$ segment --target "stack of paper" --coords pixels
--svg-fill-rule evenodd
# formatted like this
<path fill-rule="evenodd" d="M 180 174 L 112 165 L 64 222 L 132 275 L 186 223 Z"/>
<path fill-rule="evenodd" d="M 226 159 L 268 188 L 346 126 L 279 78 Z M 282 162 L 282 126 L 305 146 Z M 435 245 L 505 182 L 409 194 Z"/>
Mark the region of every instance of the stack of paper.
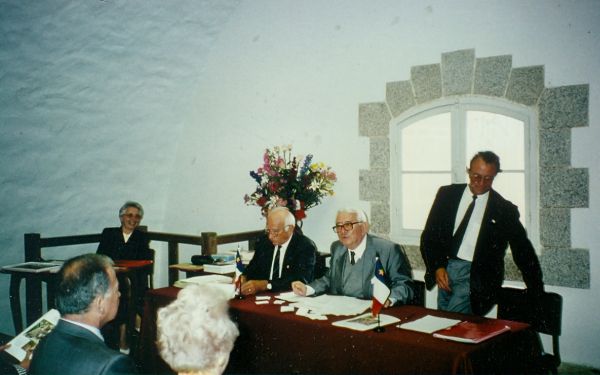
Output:
<path fill-rule="evenodd" d="M 213 285 L 218 288 L 223 290 L 227 296 L 231 299 L 235 296 L 235 286 L 233 283 L 233 279 L 229 276 L 213 274 L 214 275 L 205 275 L 197 276 L 181 280 L 176 281 L 173 285 L 182 289 L 188 285 L 195 284 L 209 284 Z"/>
<path fill-rule="evenodd" d="M 352 297 L 333 295 L 322 295 L 315 297 L 303 297 L 295 295 L 293 292 L 279 294 L 276 298 L 285 300 L 291 303 L 289 305 L 299 309 L 309 310 L 311 314 L 322 315 L 329 315 L 344 316 L 361 314 L 367 310 L 371 305 L 371 300 L 364 300 Z"/>
<path fill-rule="evenodd" d="M 460 322 L 460 320 L 444 318 L 439 317 L 430 315 L 426 315 L 416 320 L 399 325 L 398 327 L 404 329 L 420 332 L 431 334 L 432 333 L 455 325 Z"/>

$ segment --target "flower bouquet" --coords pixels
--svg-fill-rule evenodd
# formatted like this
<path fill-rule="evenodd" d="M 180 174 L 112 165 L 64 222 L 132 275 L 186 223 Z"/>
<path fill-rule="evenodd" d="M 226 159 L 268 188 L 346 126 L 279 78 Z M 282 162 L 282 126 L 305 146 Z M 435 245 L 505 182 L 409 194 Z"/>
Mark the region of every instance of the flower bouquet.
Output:
<path fill-rule="evenodd" d="M 250 175 L 257 183 L 256 189 L 252 194 L 244 196 L 244 200 L 247 205 L 255 205 L 261 207 L 263 214 L 270 209 L 279 206 L 288 207 L 298 221 L 306 217 L 306 211 L 320 203 L 323 197 L 334 194 L 333 187 L 336 180 L 336 174 L 330 167 L 321 162 L 312 164 L 313 155 L 309 154 L 305 157 L 291 155 L 292 145 L 276 146 L 272 150 L 266 149 L 263 158 L 263 165 L 255 171 L 251 171 Z"/>

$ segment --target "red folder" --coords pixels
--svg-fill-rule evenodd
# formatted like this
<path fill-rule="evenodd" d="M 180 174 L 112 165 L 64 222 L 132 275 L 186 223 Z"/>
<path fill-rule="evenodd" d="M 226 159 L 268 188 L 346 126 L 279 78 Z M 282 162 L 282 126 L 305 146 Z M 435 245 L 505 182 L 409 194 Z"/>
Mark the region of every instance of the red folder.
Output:
<path fill-rule="evenodd" d="M 496 319 L 487 319 L 480 322 L 474 322 L 464 321 L 450 327 L 434 332 L 432 336 L 444 339 L 466 343 L 478 343 L 486 340 L 510 330 L 510 328 L 505 321 Z"/>

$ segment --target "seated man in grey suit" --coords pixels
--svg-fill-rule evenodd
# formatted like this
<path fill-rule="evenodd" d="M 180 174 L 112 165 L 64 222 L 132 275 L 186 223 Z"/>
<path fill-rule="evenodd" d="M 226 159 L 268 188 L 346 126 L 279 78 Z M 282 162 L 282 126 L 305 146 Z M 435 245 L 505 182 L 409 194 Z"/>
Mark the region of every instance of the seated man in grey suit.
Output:
<path fill-rule="evenodd" d="M 118 283 L 110 258 L 96 254 L 85 254 L 68 260 L 60 270 L 56 296 L 56 306 L 62 316 L 54 330 L 41 340 L 34 353 L 29 372 L 30 375 L 46 374 L 77 375 L 131 374 L 136 372 L 134 362 L 128 357 L 106 347 L 99 329 L 115 317 L 119 303 Z"/>
<path fill-rule="evenodd" d="M 384 305 L 387 307 L 396 303 L 406 304 L 413 299 L 412 273 L 409 263 L 401 246 L 390 241 L 368 234 L 369 224 L 366 215 L 362 210 L 348 209 L 343 209 L 338 211 L 333 229 L 337 234 L 340 241 L 332 242 L 330 268 L 324 276 L 308 284 L 298 281 L 292 282 L 292 287 L 295 293 L 302 296 L 325 294 L 343 295 L 366 299 L 372 299 L 373 287 L 371 281 L 374 275 L 376 257 L 379 257 L 384 268 L 386 283 L 392 292 Z"/>
<path fill-rule="evenodd" d="M 249 295 L 264 291 L 291 291 L 291 283 L 296 280 L 302 280 L 307 283 L 313 280 L 317 249 L 313 241 L 296 229 L 296 221 L 294 215 L 285 207 L 277 207 L 270 210 L 267 217 L 266 235 L 257 240 L 255 254 L 242 275 L 241 291 L 243 295 Z"/>

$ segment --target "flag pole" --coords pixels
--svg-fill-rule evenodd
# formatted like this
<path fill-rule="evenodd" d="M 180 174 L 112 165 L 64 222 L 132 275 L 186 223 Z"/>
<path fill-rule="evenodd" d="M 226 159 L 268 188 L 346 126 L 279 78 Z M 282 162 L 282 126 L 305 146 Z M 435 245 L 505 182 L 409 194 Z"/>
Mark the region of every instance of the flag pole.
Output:
<path fill-rule="evenodd" d="M 377 317 L 377 327 L 374 328 L 373 331 L 379 333 L 385 332 L 385 327 L 382 327 L 380 324 L 380 315 L 378 312 Z"/>

